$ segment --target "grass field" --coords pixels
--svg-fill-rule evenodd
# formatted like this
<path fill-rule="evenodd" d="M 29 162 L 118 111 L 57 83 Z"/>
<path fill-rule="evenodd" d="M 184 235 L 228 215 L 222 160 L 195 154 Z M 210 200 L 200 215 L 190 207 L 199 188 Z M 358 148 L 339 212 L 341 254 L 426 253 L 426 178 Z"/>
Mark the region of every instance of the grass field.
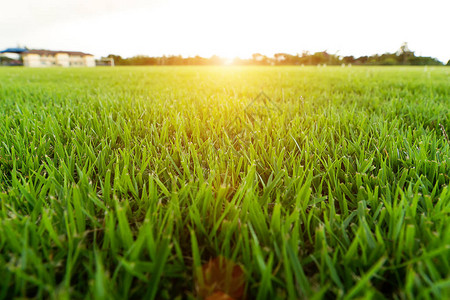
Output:
<path fill-rule="evenodd" d="M 31 297 L 61 299 L 169 299 L 202 298 L 219 299 L 219 290 L 236 299 L 358 298 L 443 299 L 450 297 L 450 144 L 444 133 L 450 134 L 450 68 L 396 67 L 124 67 L 85 69 L 44 69 L 0 68 L 0 299 Z M 249 105 L 262 89 L 269 99 L 261 97 Z"/>

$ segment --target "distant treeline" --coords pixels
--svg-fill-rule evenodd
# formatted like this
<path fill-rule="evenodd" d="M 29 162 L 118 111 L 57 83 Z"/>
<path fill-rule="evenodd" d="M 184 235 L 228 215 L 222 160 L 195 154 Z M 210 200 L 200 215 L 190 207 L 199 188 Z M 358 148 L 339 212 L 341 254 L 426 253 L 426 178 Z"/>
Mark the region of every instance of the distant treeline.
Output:
<path fill-rule="evenodd" d="M 252 55 L 252 58 L 246 59 L 235 58 L 231 63 L 235 65 L 340 65 L 344 64 L 359 65 L 443 65 L 443 63 L 436 59 L 431 57 L 416 56 L 414 52 L 408 49 L 407 43 L 404 43 L 397 52 L 378 55 L 356 57 L 352 56 L 340 56 L 336 54 L 331 54 L 326 51 L 313 53 L 305 52 L 301 54 L 292 55 L 285 53 L 277 53 L 272 58 L 258 53 Z M 208 58 L 197 56 L 184 58 L 181 56 L 172 56 L 152 57 L 141 55 L 128 58 L 122 58 L 121 56 L 110 54 L 106 58 L 113 58 L 115 65 L 222 65 L 230 61 L 229 60 L 215 56 Z M 450 65 L 450 60 L 447 64 Z"/>

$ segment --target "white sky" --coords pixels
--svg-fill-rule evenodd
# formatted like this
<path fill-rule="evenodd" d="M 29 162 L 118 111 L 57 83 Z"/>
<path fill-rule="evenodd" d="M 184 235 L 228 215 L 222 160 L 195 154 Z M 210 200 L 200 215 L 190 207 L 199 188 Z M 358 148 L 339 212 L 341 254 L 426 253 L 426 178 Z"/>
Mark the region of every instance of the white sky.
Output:
<path fill-rule="evenodd" d="M 228 0 L 224 1 L 210 0 L 65 0 L 2 0 L 0 7 L 0 49 L 19 45 L 34 48 L 83 51 L 92 53 L 97 56 L 105 56 L 111 53 L 127 57 L 139 54 L 154 56 L 177 54 L 185 56 L 199 55 L 208 57 L 214 54 L 226 57 L 247 57 L 256 52 L 271 56 L 279 51 L 294 54 L 307 50 L 312 52 L 327 50 L 331 53 L 360 56 L 396 51 L 403 42 L 408 42 L 409 46 L 417 55 L 432 56 L 446 63 L 450 58 L 450 0 L 324 0 L 320 1 L 292 0 Z"/>

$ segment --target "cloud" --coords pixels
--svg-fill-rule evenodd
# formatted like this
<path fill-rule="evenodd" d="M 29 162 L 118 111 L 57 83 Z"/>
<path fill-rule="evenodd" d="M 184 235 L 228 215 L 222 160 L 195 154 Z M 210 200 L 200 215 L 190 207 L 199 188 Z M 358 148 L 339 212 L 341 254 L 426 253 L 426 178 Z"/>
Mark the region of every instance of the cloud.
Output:
<path fill-rule="evenodd" d="M 57 25 L 61 23 L 84 19 L 94 16 L 100 16 L 119 11 L 123 11 L 150 7 L 149 1 L 141 0 L 129 0 L 125 1 L 113 0 L 81 0 L 77 1 L 71 0 L 42 0 L 38 1 L 32 0 L 21 0 L 19 1 L 7 1 L 2 4 L 2 16 L 0 19 L 0 29 L 3 34 L 8 32 L 25 32 L 33 28 L 38 28 L 50 25 Z M 159 1 L 153 1 L 154 6 L 161 2 Z"/>

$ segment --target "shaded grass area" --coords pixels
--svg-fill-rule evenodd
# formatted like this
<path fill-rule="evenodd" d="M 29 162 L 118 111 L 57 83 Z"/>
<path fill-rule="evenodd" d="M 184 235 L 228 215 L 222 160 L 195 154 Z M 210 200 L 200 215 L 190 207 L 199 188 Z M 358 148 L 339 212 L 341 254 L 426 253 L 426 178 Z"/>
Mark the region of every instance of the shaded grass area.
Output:
<path fill-rule="evenodd" d="M 444 299 L 450 292 L 450 236 L 449 143 L 442 134 L 441 126 L 450 134 L 450 68 L 383 67 L 324 68 L 308 67 L 124 67 L 85 69 L 0 69 L 0 298 L 19 297 L 97 299 L 145 298 L 152 299 L 195 298 L 195 282 L 201 266 L 220 255 L 240 265 L 245 275 L 245 294 L 248 299 L 347 298 L 359 297 Z M 279 109 L 257 115 L 263 104 L 254 106 L 256 112 L 246 113 L 244 108 L 263 89 Z"/>

